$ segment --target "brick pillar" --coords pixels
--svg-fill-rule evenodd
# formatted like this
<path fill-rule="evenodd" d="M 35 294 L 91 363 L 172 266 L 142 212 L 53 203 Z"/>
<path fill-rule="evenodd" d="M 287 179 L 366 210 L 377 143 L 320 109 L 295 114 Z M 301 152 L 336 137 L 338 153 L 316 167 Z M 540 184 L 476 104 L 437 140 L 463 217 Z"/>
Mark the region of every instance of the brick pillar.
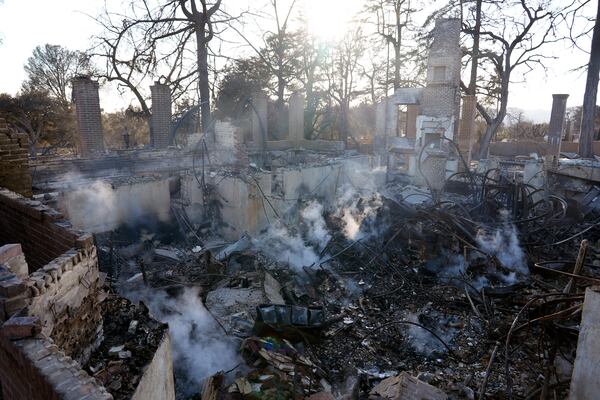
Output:
<path fill-rule="evenodd" d="M 265 150 L 266 142 L 268 135 L 268 122 L 267 118 L 268 114 L 268 110 L 267 97 L 261 93 L 256 93 L 252 99 L 252 137 L 255 147 L 258 152 L 261 152 Z"/>
<path fill-rule="evenodd" d="M 169 86 L 165 84 L 162 84 L 157 81 L 150 87 L 151 91 L 152 105 L 151 128 L 150 142 L 152 147 L 157 148 L 166 148 L 169 144 L 169 138 L 171 130 L 172 110 L 171 92 Z"/>
<path fill-rule="evenodd" d="M 79 136 L 80 153 L 85 156 L 104 151 L 104 145 L 99 96 L 99 84 L 86 76 L 81 76 L 72 79 L 73 93 L 73 97 L 76 107 L 76 113 Z"/>
<path fill-rule="evenodd" d="M 0 187 L 3 187 L 27 197 L 32 197 L 32 178 L 29 169 L 28 157 L 29 147 L 28 136 L 24 133 L 14 134 L 16 133 L 10 133 L 6 121 L 0 117 Z"/>
<path fill-rule="evenodd" d="M 460 128 L 458 140 L 459 148 L 463 157 L 467 163 L 470 163 L 472 154 L 472 149 L 475 138 L 475 128 L 476 106 L 477 98 L 473 95 L 464 95 L 462 101 L 462 117 L 460 123 Z"/>
<path fill-rule="evenodd" d="M 296 91 L 290 98 L 289 103 L 289 120 L 288 139 L 290 140 L 297 146 L 303 141 L 304 137 L 304 95 Z"/>
<path fill-rule="evenodd" d="M 565 116 L 567 99 L 569 95 L 567 94 L 553 94 L 553 101 L 550 121 L 548 135 L 548 150 L 546 156 L 546 162 L 553 167 L 557 167 L 560 154 L 560 150 L 564 125 Z"/>
<path fill-rule="evenodd" d="M 406 123 L 406 137 L 410 139 L 416 139 L 416 126 L 417 118 L 419 111 L 419 106 L 415 104 L 407 104 Z"/>

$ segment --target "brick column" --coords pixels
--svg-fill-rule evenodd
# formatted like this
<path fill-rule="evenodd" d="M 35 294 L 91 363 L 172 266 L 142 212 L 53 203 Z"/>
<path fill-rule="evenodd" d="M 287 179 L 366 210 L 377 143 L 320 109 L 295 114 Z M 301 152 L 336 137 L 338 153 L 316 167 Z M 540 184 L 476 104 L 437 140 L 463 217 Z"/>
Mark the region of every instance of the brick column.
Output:
<path fill-rule="evenodd" d="M 150 142 L 152 147 L 157 148 L 166 148 L 169 144 L 169 138 L 171 130 L 172 110 L 171 92 L 169 86 L 165 84 L 162 84 L 157 81 L 150 87 L 151 91 L 152 105 L 151 128 Z"/>
<path fill-rule="evenodd" d="M 73 93 L 73 97 L 76 107 L 76 113 L 79 136 L 80 153 L 85 156 L 104 151 L 104 146 L 100 104 L 99 99 L 99 84 L 86 76 L 82 76 L 72 79 Z"/>
<path fill-rule="evenodd" d="M 304 138 L 304 97 L 301 93 L 297 92 L 290 97 L 289 104 L 289 118 L 288 139 L 292 141 L 298 147 Z"/>
<path fill-rule="evenodd" d="M 558 162 L 560 155 L 560 150 L 564 125 L 565 116 L 567 99 L 569 95 L 567 94 L 553 94 L 553 101 L 550 121 L 548 135 L 548 150 L 546 156 L 546 162 L 554 167 L 558 167 Z"/>
<path fill-rule="evenodd" d="M 268 120 L 267 122 L 268 110 L 267 97 L 261 93 L 256 93 L 252 99 L 252 108 L 251 112 L 252 116 L 252 137 L 255 147 L 258 152 L 262 152 L 265 150 L 266 142 L 268 135 Z"/>

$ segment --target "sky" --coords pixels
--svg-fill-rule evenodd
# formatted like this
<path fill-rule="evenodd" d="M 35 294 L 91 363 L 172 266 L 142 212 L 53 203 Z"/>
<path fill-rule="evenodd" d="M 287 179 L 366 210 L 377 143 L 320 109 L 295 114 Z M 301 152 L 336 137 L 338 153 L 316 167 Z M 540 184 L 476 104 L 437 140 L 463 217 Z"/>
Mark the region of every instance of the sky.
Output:
<path fill-rule="evenodd" d="M 90 38 L 100 32 L 100 26 L 92 19 L 101 13 L 106 1 L 110 7 L 119 7 L 123 0 L 0 0 L 0 37 L 3 41 L 0 45 L 0 92 L 16 94 L 26 76 L 23 67 L 35 47 L 46 43 L 58 44 L 73 50 L 86 50 L 90 45 Z M 547 71 L 538 71 L 531 73 L 512 84 L 509 103 L 509 107 L 523 109 L 527 117 L 537 122 L 548 121 L 553 93 L 569 93 L 568 106 L 581 105 L 585 86 L 585 71 L 573 72 L 574 68 L 587 63 L 588 55 L 583 52 L 569 47 L 564 44 L 548 48 L 548 53 L 558 58 L 549 63 Z M 340 33 L 355 12 L 359 10 L 363 0 L 302 0 L 305 13 L 309 21 L 309 29 L 322 38 L 334 37 Z M 101 90 L 101 103 L 104 110 L 111 111 L 127 106 L 131 100 L 120 97 L 116 90 L 105 87 Z M 238 2 L 241 8 L 248 5 L 251 0 L 224 0 L 234 7 Z M 589 43 L 583 43 L 583 48 L 589 48 Z M 23 23 L 26 15 L 27 23 Z"/>

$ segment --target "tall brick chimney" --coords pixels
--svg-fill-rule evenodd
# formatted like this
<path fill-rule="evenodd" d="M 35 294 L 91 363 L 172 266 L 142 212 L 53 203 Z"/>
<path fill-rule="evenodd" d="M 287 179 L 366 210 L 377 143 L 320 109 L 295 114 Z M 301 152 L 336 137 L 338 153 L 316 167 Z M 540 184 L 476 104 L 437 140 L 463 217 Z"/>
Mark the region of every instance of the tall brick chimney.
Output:
<path fill-rule="evenodd" d="M 73 93 L 73 99 L 75 103 L 80 149 L 81 155 L 87 156 L 104 151 L 103 132 L 101 118 L 101 112 L 99 98 L 99 86 L 98 82 L 92 80 L 87 76 L 80 76 L 72 79 Z"/>
<path fill-rule="evenodd" d="M 171 129 L 171 120 L 172 116 L 171 103 L 171 94 L 169 86 L 156 81 L 153 86 L 150 87 L 151 91 L 152 103 L 151 130 L 151 146 L 155 148 L 166 148 L 169 144 L 169 137 Z"/>

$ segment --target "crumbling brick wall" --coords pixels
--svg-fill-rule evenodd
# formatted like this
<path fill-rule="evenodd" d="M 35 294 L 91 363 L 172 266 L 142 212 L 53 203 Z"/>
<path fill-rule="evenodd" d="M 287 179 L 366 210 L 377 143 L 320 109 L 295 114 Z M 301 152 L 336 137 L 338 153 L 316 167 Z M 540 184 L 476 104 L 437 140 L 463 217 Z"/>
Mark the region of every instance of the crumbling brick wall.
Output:
<path fill-rule="evenodd" d="M 13 340 L 0 335 L 0 380 L 2 392 L 0 398 L 15 400 L 49 400 L 70 399 L 109 400 L 113 397 L 94 379 L 81 370 L 77 363 L 60 351 L 57 346 L 42 337 Z"/>
<path fill-rule="evenodd" d="M 102 339 L 101 294 L 101 284 L 96 251 L 92 236 L 70 229 L 70 224 L 62 220 L 61 214 L 36 202 L 22 197 L 5 189 L 0 189 L 0 245 L 8 243 L 20 243 L 27 261 L 31 263 L 30 274 L 25 277 L 12 276 L 0 281 L 0 317 L 7 319 L 16 312 L 26 309 L 26 314 L 40 318 L 42 322 L 42 333 L 50 337 L 65 353 L 79 361 L 84 361 Z"/>
<path fill-rule="evenodd" d="M 23 133 L 20 134 L 10 133 L 5 119 L 0 118 L 0 185 L 27 197 L 31 197 L 32 193 L 32 179 L 29 171 L 28 158 L 28 151 L 29 144 L 27 135 Z"/>
<path fill-rule="evenodd" d="M 50 208 L 44 206 L 38 201 L 27 199 L 9 190 L 0 188 L 0 245 L 11 243 L 20 243 L 22 247 L 31 272 L 35 271 L 70 249 L 78 246 L 78 241 L 81 233 L 69 229 L 69 224 L 63 220 L 63 215 Z"/>

